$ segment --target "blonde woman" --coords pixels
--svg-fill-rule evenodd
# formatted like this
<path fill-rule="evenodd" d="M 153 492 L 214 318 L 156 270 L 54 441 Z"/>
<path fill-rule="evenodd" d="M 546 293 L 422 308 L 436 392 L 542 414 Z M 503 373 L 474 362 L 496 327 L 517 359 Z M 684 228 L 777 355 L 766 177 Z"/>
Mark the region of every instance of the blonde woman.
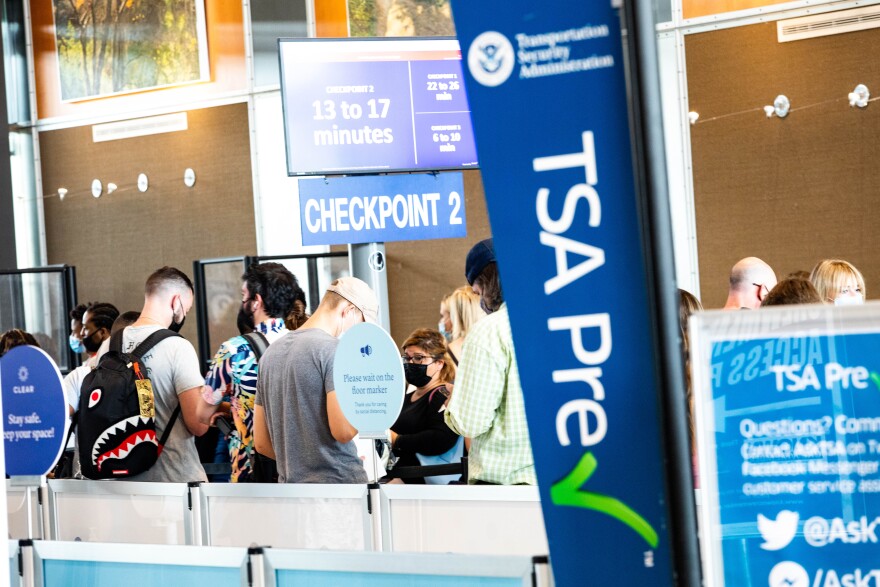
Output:
<path fill-rule="evenodd" d="M 448 310 L 449 326 L 451 330 L 451 338 L 448 346 L 448 350 L 453 361 L 457 366 L 458 358 L 461 354 L 465 337 L 469 331 L 478 320 L 487 316 L 480 306 L 480 297 L 475 294 L 470 286 L 463 286 L 453 291 L 441 306 L 441 318 L 443 314 L 443 304 Z"/>
<path fill-rule="evenodd" d="M 858 305 L 864 302 L 866 295 L 865 281 L 859 270 L 847 261 L 836 259 L 826 259 L 818 263 L 811 272 L 810 280 L 818 292 L 823 302 L 838 305 Z"/>

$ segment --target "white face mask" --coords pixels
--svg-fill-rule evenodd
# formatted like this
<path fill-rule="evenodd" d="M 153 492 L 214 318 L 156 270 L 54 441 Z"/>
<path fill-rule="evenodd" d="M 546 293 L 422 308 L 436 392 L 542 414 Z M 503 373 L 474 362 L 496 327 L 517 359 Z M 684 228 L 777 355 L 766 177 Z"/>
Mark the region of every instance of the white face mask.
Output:
<path fill-rule="evenodd" d="M 834 306 L 846 306 L 861 305 L 865 302 L 861 293 L 858 293 L 854 296 L 847 295 L 843 296 L 839 296 L 834 299 Z"/>

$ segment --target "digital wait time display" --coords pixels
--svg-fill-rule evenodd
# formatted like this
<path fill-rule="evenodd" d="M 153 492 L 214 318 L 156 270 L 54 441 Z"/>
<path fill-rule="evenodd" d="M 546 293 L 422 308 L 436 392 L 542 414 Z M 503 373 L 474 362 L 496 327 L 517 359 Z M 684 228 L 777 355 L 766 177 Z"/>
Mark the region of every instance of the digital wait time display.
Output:
<path fill-rule="evenodd" d="M 463 81 L 459 43 L 455 38 L 371 39 L 279 39 L 282 93 L 289 175 L 359 174 L 398 171 L 423 171 L 477 168 L 477 159 L 469 109 Z"/>

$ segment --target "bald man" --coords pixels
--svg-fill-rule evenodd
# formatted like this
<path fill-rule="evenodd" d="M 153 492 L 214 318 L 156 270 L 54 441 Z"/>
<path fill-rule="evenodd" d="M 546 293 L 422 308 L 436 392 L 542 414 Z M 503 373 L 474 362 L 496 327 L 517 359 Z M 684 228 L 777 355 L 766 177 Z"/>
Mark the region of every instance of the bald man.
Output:
<path fill-rule="evenodd" d="M 733 267 L 730 274 L 730 282 L 728 298 L 724 307 L 725 310 L 756 309 L 760 307 L 763 300 L 769 292 L 777 284 L 777 279 L 773 270 L 768 264 L 756 257 L 747 257 L 737 262 Z"/>

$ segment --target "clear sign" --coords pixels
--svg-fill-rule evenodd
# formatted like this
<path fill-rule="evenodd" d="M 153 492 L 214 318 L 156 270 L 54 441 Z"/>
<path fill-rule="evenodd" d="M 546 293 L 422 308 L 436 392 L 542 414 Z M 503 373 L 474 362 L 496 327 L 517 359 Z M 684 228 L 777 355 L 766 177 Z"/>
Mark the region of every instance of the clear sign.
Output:
<path fill-rule="evenodd" d="M 464 237 L 466 233 L 464 191 L 463 177 L 459 171 L 450 173 L 349 177 L 303 180 L 299 182 L 300 212 L 303 245 L 322 245 L 419 240 Z"/>
<path fill-rule="evenodd" d="M 6 353 L 0 360 L 0 384 L 2 388 L 3 426 L 6 474 L 10 476 L 41 476 L 50 471 L 60 457 L 66 438 L 66 428 L 68 421 L 68 407 L 64 396 L 60 372 L 50 356 L 44 350 L 30 346 L 18 346 Z"/>
<path fill-rule="evenodd" d="M 836 587 L 880 584 L 880 332 L 879 305 L 856 308 L 814 307 L 706 314 L 693 323 L 695 380 L 699 390 L 701 466 L 705 559 L 710 565 L 705 578 L 715 586 Z"/>
<path fill-rule="evenodd" d="M 391 338 L 381 327 L 368 323 L 361 323 L 348 330 L 341 338 L 334 357 L 333 379 L 338 401 L 347 419 L 359 432 L 360 438 L 384 438 L 387 430 L 397 419 L 402 408 L 406 385 L 400 352 Z"/>
<path fill-rule="evenodd" d="M 493 237 L 510 318 L 554 575 L 557 585 L 669 585 L 673 582 L 655 362 L 646 275 L 636 203 L 619 14 L 610 1 L 452 0 L 452 11 L 463 54 L 467 86 Z"/>

